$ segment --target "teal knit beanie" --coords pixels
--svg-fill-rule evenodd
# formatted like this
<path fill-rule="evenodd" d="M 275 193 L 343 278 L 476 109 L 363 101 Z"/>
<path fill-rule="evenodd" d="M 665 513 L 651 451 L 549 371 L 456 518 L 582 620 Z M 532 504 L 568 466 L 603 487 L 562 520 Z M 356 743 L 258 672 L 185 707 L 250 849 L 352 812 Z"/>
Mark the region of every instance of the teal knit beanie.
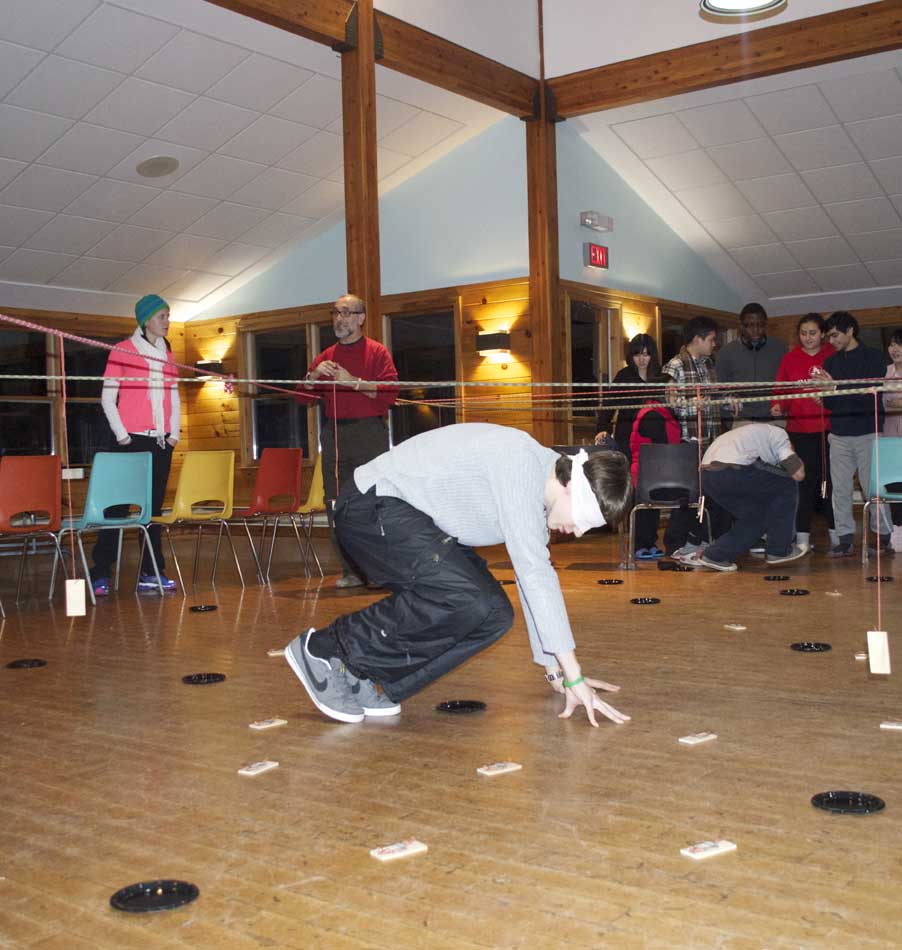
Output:
<path fill-rule="evenodd" d="M 169 309 L 168 303 L 158 295 L 154 294 L 150 294 L 141 298 L 137 303 L 135 307 L 135 313 L 138 326 L 143 329 L 147 322 L 157 313 L 165 309 Z"/>

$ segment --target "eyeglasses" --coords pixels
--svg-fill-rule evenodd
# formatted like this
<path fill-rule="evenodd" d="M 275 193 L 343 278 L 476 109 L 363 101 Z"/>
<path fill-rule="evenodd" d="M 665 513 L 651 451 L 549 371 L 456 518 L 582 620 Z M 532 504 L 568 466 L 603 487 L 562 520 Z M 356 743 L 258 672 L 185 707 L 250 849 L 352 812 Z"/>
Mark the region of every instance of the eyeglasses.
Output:
<path fill-rule="evenodd" d="M 332 308 L 329 312 L 331 317 L 341 316 L 345 317 L 353 314 L 355 315 L 365 313 L 365 310 L 353 310 L 337 308 Z"/>

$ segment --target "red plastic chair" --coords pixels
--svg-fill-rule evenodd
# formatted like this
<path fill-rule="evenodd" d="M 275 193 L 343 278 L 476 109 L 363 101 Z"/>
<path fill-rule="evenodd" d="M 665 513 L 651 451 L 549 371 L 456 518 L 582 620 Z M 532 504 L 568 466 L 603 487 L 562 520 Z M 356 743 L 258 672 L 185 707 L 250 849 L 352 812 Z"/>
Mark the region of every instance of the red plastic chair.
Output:
<path fill-rule="evenodd" d="M 269 581 L 274 549 L 281 516 L 288 515 L 294 529 L 300 551 L 303 557 L 303 548 L 298 528 L 293 516 L 301 502 L 302 449 L 293 448 L 267 448 L 262 451 L 253 491 L 251 504 L 245 509 L 234 509 L 233 517 L 243 523 L 261 584 Z M 251 535 L 249 523 L 250 519 L 262 525 L 259 556 Z M 265 575 L 261 565 L 261 557 L 265 549 L 267 526 L 272 520 L 272 531 Z"/>
<path fill-rule="evenodd" d="M 57 554 L 62 562 L 62 556 L 57 535 L 61 526 L 61 459 L 55 455 L 35 456 L 5 456 L 0 462 L 0 538 L 12 536 L 22 540 L 22 550 L 20 558 L 16 590 L 16 603 L 19 603 L 26 556 L 29 540 L 46 535 L 52 538 Z M 55 563 L 50 585 L 49 599 L 54 595 Z"/>

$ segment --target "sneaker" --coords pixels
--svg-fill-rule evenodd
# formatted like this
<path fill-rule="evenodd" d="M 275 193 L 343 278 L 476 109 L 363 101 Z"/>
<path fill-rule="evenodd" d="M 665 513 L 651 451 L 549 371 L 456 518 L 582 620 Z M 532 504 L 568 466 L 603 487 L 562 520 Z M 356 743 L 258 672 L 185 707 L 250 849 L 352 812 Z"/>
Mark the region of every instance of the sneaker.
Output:
<path fill-rule="evenodd" d="M 753 555 L 764 555 L 766 552 L 766 540 L 763 538 L 757 541 L 749 550 L 749 553 Z"/>
<path fill-rule="evenodd" d="M 365 582 L 358 576 L 354 574 L 345 574 L 335 582 L 335 587 L 338 589 L 346 589 L 359 587 L 364 585 Z"/>
<path fill-rule="evenodd" d="M 351 693 L 363 709 L 364 714 L 371 717 L 392 716 L 400 714 L 401 706 L 390 699 L 387 695 L 377 690 L 375 685 L 370 679 L 359 679 L 345 668 L 345 675 L 350 686 Z"/>
<path fill-rule="evenodd" d="M 285 659 L 308 693 L 313 702 L 325 715 L 343 722 L 356 723 L 364 720 L 364 710 L 353 695 L 341 660 L 334 657 L 328 660 L 313 656 L 307 648 L 310 636 L 316 631 L 312 626 L 306 634 L 295 638 L 285 649 Z"/>
<path fill-rule="evenodd" d="M 837 558 L 850 557 L 854 556 L 853 544 L 850 542 L 840 542 L 829 550 L 827 553 L 827 557 L 832 558 Z"/>
<path fill-rule="evenodd" d="M 680 548 L 672 552 L 670 556 L 672 559 L 682 563 L 693 563 L 697 557 L 700 550 L 699 546 L 691 543 L 687 543 Z"/>
<path fill-rule="evenodd" d="M 140 574 L 138 582 L 138 590 L 146 591 L 159 589 L 157 579 L 154 574 Z M 161 573 L 160 578 L 162 585 L 163 591 L 175 591 L 177 588 L 177 583 L 173 580 L 169 579 L 166 575 Z"/>
<path fill-rule="evenodd" d="M 892 557 L 894 553 L 891 543 L 891 535 L 880 535 L 878 541 L 870 543 L 868 547 L 868 552 L 870 556 L 877 556 L 879 546 L 879 552 L 882 557 Z"/>
<path fill-rule="evenodd" d="M 109 584 L 109 578 L 103 577 L 99 577 L 91 581 L 93 592 L 95 596 L 108 596 L 110 591 Z"/>
<path fill-rule="evenodd" d="M 706 567 L 715 570 L 723 572 L 734 572 L 738 570 L 738 566 L 735 563 L 718 561 L 708 556 L 707 553 L 700 553 L 697 557 L 698 566 Z"/>
<path fill-rule="evenodd" d="M 788 562 L 796 560 L 806 555 L 809 551 L 808 545 L 798 543 L 793 545 L 789 553 L 781 556 L 766 555 L 766 562 L 769 566 Z"/>

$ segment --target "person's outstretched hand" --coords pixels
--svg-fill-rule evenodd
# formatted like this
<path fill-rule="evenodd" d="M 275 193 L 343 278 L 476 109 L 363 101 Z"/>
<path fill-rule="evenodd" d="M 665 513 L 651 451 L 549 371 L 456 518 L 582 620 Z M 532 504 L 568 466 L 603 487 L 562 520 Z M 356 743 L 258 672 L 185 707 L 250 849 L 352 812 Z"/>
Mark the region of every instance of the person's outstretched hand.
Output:
<path fill-rule="evenodd" d="M 616 724 L 622 724 L 630 719 L 629 716 L 620 712 L 612 706 L 599 699 L 590 683 L 599 681 L 586 679 L 574 686 L 565 689 L 565 707 L 558 718 L 570 718 L 577 707 L 581 705 L 585 708 L 590 722 L 593 727 L 597 727 L 595 712 L 597 711 Z M 601 688 L 610 687 L 612 684 L 604 684 Z M 613 687 L 614 691 L 620 687 Z"/>
<path fill-rule="evenodd" d="M 620 686 L 586 676 L 584 681 L 593 689 L 599 689 L 606 692 L 616 692 L 620 690 Z M 553 689 L 561 694 L 565 694 L 565 688 L 561 679 L 557 679 L 551 684 Z"/>

